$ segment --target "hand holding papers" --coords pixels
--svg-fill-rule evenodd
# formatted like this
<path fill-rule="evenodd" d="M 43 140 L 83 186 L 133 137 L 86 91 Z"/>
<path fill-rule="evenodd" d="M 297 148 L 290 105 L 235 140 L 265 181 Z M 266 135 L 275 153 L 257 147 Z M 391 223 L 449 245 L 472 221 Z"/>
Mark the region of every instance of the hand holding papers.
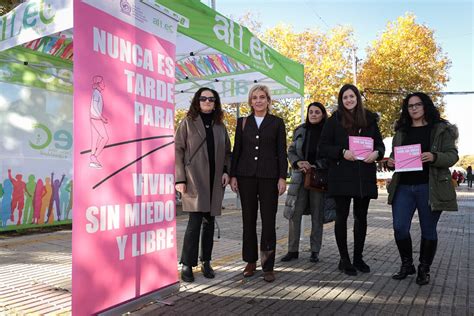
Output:
<path fill-rule="evenodd" d="M 421 144 L 413 144 L 415 145 L 398 146 L 394 147 L 395 167 L 395 172 L 399 172 L 418 171 L 423 170 L 422 162 L 421 157 Z"/>
<path fill-rule="evenodd" d="M 353 153 L 357 160 L 365 160 L 373 151 L 374 144 L 374 140 L 372 138 L 368 137 L 353 136 L 349 136 L 349 150 Z"/>

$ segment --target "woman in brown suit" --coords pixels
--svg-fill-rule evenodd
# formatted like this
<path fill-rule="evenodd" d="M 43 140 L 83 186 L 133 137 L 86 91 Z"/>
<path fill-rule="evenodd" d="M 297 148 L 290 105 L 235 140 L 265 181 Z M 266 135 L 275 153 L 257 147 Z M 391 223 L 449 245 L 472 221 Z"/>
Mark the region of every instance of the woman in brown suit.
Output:
<path fill-rule="evenodd" d="M 229 182 L 228 170 L 230 169 L 230 143 L 227 131 L 223 123 L 223 113 L 218 93 L 210 88 L 200 88 L 194 95 L 186 117 L 180 124 L 176 132 L 175 145 L 176 190 L 182 193 L 182 199 L 183 211 L 189 212 L 189 219 L 184 238 L 181 259 L 182 266 L 181 277 L 184 282 L 194 282 L 192 267 L 197 266 L 199 237 L 202 224 L 201 245 L 201 258 L 202 264 L 201 269 L 205 278 L 214 278 L 215 274 L 210 264 L 213 245 L 214 227 L 215 216 L 221 215 L 222 202 L 225 187 Z"/>
<path fill-rule="evenodd" d="M 258 258 L 258 252 L 256 226 L 259 205 L 261 214 L 262 228 L 260 247 L 262 269 L 264 273 L 264 280 L 272 283 L 275 279 L 273 271 L 275 256 L 276 239 L 275 222 L 278 204 L 278 196 L 284 193 L 286 189 L 287 160 L 286 147 L 286 137 L 285 124 L 281 118 L 269 114 L 271 99 L 268 87 L 261 85 L 254 85 L 249 92 L 249 104 L 253 113 L 245 118 L 240 118 L 237 123 L 234 147 L 232 156 L 231 183 L 232 190 L 240 193 L 242 206 L 243 228 L 243 259 L 247 264 L 244 270 L 244 277 L 252 276 L 256 268 L 256 262 Z"/>

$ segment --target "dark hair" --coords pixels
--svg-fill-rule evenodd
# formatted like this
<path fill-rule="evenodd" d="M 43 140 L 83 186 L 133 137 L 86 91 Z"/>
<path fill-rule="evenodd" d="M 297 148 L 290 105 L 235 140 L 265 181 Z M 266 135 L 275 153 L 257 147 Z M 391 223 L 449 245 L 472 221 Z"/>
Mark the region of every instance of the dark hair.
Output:
<path fill-rule="evenodd" d="M 306 115 L 306 123 L 307 125 L 310 124 L 308 116 L 309 116 L 309 111 L 310 107 L 314 106 L 319 108 L 322 112 L 323 113 L 323 117 L 320 123 L 324 124 L 327 118 L 327 112 L 325 108 L 321 103 L 317 102 L 313 102 L 308 105 Z"/>
<path fill-rule="evenodd" d="M 447 122 L 447 120 L 441 118 L 439 110 L 435 106 L 431 98 L 427 94 L 420 92 L 415 92 L 407 95 L 404 99 L 402 104 L 402 108 L 400 118 L 396 121 L 395 126 L 395 131 L 401 130 L 405 130 L 412 125 L 412 120 L 409 114 L 408 109 L 408 105 L 409 99 L 415 96 L 419 97 L 423 104 L 424 114 L 424 118 L 429 126 L 439 122 Z"/>
<path fill-rule="evenodd" d="M 343 127 L 348 133 L 349 135 L 353 135 L 357 134 L 358 130 L 367 126 L 367 120 L 365 111 L 362 100 L 361 95 L 357 87 L 351 84 L 345 84 L 340 90 L 338 96 L 338 107 L 337 109 L 341 116 L 341 123 Z M 348 111 L 343 104 L 343 94 L 348 90 L 352 90 L 356 96 L 357 100 L 357 104 L 353 112 Z"/>
<path fill-rule="evenodd" d="M 218 92 L 210 88 L 202 87 L 194 94 L 191 104 L 187 113 L 187 117 L 194 119 L 198 117 L 200 112 L 200 103 L 199 98 L 204 91 L 210 91 L 216 99 L 214 103 L 213 119 L 216 124 L 221 124 L 223 121 L 224 112 L 223 114 L 220 98 Z"/>

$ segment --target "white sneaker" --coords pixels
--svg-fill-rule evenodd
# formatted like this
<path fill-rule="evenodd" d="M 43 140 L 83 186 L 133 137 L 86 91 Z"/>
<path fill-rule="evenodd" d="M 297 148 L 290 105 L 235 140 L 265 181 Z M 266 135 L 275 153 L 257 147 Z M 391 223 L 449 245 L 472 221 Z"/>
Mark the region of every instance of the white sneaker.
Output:
<path fill-rule="evenodd" d="M 90 162 L 89 165 L 89 167 L 97 169 L 102 169 L 102 165 L 99 164 L 94 162 Z"/>

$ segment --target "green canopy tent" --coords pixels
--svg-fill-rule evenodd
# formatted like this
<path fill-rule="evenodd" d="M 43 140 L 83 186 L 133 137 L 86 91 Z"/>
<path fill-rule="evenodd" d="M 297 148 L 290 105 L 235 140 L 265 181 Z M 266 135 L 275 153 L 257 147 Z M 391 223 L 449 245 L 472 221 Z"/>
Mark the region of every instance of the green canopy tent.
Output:
<path fill-rule="evenodd" d="M 269 86 L 275 99 L 301 97 L 304 93 L 304 70 L 302 65 L 283 56 L 261 41 L 246 28 L 220 14 L 198 1 L 192 0 L 175 1 L 171 0 L 157 0 L 154 5 L 161 6 L 161 9 L 179 20 L 177 45 L 176 78 L 176 104 L 178 108 L 188 107 L 190 98 L 199 86 L 211 86 L 220 93 L 222 99 L 224 103 L 246 102 L 249 88 L 256 83 L 264 84 Z"/>
<path fill-rule="evenodd" d="M 191 97 L 198 87 L 209 86 L 219 92 L 224 103 L 246 102 L 249 88 L 256 82 L 270 86 L 274 99 L 303 97 L 304 91 L 304 71 L 302 65 L 283 56 L 261 41 L 246 28 L 227 18 L 197 0 L 143 0 L 143 2 L 158 9 L 179 20 L 178 35 L 176 47 L 176 87 L 175 100 L 177 108 L 187 108 Z M 13 44 L 3 45 L 0 40 L 0 81 L 5 81 L 68 93 L 72 93 L 72 78 L 65 68 L 69 70 L 72 59 L 72 31 L 63 31 L 59 33 L 53 33 L 37 34 L 36 38 L 19 47 L 1 51 Z M 41 76 L 48 75 L 57 78 L 59 82 L 44 84 L 44 80 L 36 80 L 32 73 Z M 55 62 L 54 58 L 67 63 Z M 25 71 L 31 74 L 24 77 Z M 11 12 L 5 16 L 13 16 Z M 156 25 L 163 22 L 155 21 Z M 34 54 L 27 52 L 33 50 Z"/>

